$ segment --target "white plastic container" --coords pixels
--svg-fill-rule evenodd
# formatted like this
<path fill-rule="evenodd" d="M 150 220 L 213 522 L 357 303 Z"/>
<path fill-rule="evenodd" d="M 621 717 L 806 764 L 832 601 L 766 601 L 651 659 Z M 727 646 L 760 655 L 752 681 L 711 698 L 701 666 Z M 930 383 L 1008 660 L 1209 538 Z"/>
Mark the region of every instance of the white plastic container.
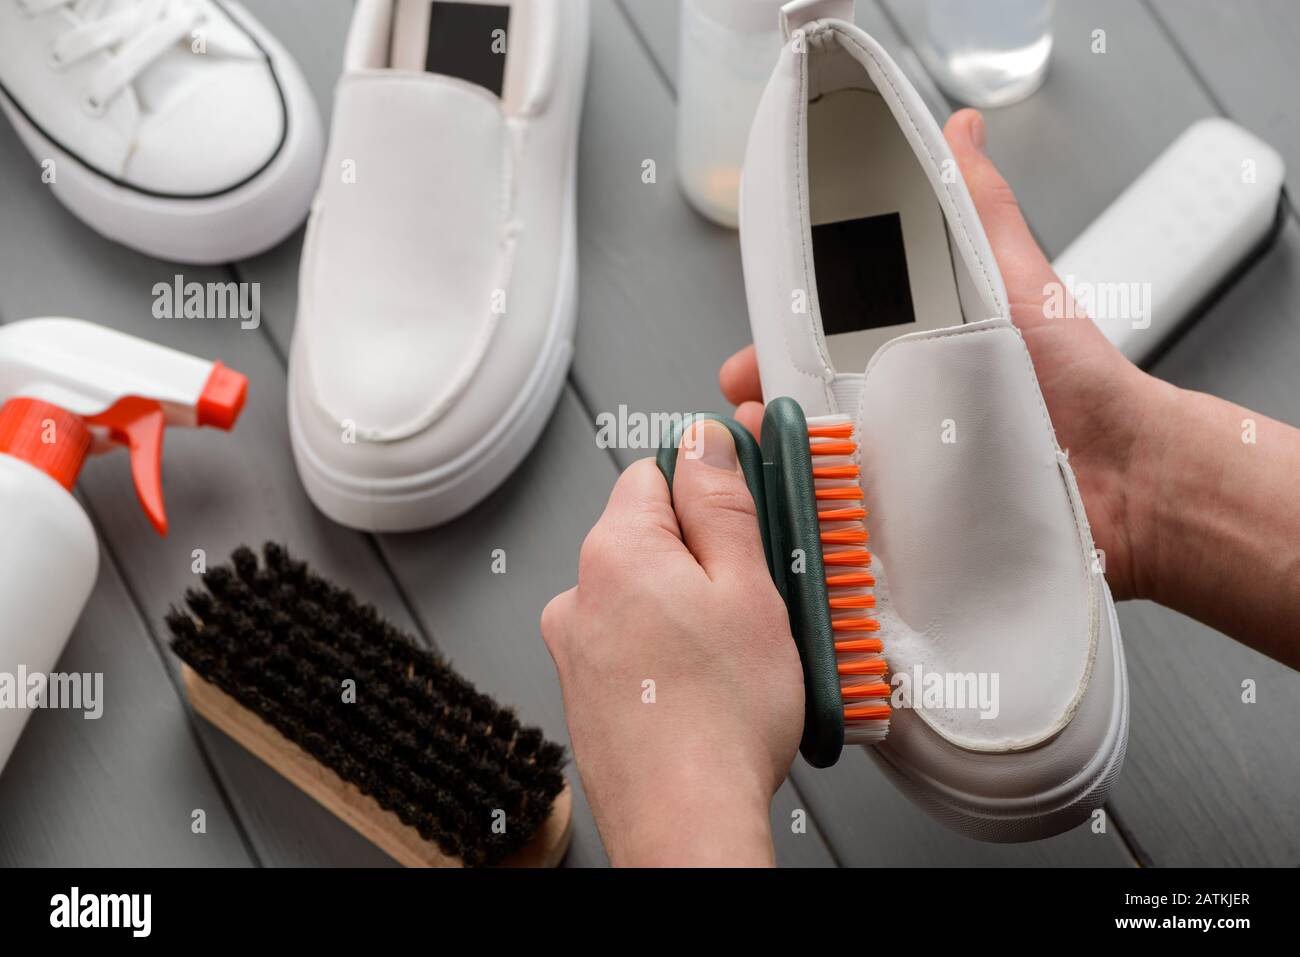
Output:
<path fill-rule="evenodd" d="M 761 95 L 775 65 L 782 41 L 778 16 L 784 0 L 683 0 L 681 9 L 678 78 L 677 167 L 680 186 L 692 205 L 709 219 L 731 228 L 736 228 L 740 174 L 750 126 Z"/>
<path fill-rule="evenodd" d="M 129 448 L 129 463 L 140 504 L 158 532 L 167 533 L 161 481 L 162 436 L 167 425 L 231 429 L 244 406 L 247 378 L 223 366 L 78 320 L 47 317 L 0 325 L 0 772 L 5 765 L 33 710 L 53 704 L 48 681 L 93 588 L 98 566 L 98 548 L 92 524 L 71 492 L 87 456 L 121 445 Z"/>
<path fill-rule="evenodd" d="M 30 676 L 52 673 L 92 589 L 97 574 L 98 552 L 92 524 L 73 495 L 52 477 L 33 464 L 8 454 L 0 454 L 0 567 L 0 681 L 11 682 L 16 699 L 0 702 L 0 770 L 4 767 L 30 715 L 29 682 Z"/>

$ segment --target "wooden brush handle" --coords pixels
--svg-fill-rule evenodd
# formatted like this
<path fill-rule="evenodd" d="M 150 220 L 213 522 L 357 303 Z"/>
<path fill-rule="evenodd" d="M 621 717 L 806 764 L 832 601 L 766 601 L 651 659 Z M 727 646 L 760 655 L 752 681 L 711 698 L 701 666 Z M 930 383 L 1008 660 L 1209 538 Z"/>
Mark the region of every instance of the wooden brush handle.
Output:
<path fill-rule="evenodd" d="M 192 707 L 210 723 L 231 737 L 401 864 L 410 867 L 462 867 L 462 860 L 449 856 L 369 796 L 312 757 L 268 723 L 187 666 L 183 665 L 183 679 Z M 555 799 L 551 813 L 532 841 L 505 861 L 503 867 L 555 867 L 563 858 L 571 837 L 572 793 L 568 783 Z"/>

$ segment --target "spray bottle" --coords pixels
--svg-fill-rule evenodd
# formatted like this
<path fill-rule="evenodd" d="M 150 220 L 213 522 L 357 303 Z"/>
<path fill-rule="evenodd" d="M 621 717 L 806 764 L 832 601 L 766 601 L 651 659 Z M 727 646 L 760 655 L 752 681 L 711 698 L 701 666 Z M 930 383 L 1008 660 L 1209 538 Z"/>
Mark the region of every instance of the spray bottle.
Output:
<path fill-rule="evenodd" d="M 122 445 L 127 447 L 135 491 L 149 520 L 161 535 L 168 531 L 161 486 L 162 437 L 167 426 L 232 428 L 243 406 L 247 387 L 246 377 L 226 367 L 79 320 L 44 317 L 0 326 L 0 547 L 0 767 L 2 771 L 34 705 L 33 696 L 49 693 L 44 679 L 55 666 L 91 592 L 97 574 L 98 550 L 91 522 L 71 492 L 86 457 Z"/>

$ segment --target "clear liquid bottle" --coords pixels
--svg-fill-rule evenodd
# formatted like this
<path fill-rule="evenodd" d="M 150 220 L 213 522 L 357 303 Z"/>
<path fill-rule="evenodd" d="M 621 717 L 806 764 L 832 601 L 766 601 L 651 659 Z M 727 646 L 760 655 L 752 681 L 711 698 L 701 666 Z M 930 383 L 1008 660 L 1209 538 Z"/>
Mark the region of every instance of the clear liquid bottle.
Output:
<path fill-rule="evenodd" d="M 1055 0 L 926 0 L 926 35 L 921 51 L 927 67 L 945 91 L 960 102 L 977 107 L 999 107 L 1020 101 L 1036 91 L 1045 78 L 1052 46 L 1052 17 Z"/>
<path fill-rule="evenodd" d="M 784 0 L 683 0 L 681 12 L 678 81 L 677 163 L 680 186 L 694 207 L 713 221 L 732 228 L 736 227 L 740 175 L 749 131 L 757 105 L 776 62 L 782 42 L 778 16 Z"/>

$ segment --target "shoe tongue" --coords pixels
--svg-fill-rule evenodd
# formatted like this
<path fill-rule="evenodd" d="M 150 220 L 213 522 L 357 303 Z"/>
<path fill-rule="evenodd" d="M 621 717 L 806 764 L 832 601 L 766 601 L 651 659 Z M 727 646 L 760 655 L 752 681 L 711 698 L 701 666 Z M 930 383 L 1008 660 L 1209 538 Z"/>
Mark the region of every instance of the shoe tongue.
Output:
<path fill-rule="evenodd" d="M 856 416 L 860 403 L 864 376 L 860 373 L 841 373 L 836 375 L 831 385 L 832 394 L 835 410 L 842 414 Z"/>
<path fill-rule="evenodd" d="M 195 80 L 194 55 L 181 41 L 176 46 L 161 55 L 136 77 L 133 84 L 141 109 L 150 113 L 160 113 L 171 100 L 187 91 Z"/>
<path fill-rule="evenodd" d="M 187 94 L 195 83 L 203 82 L 216 75 L 221 65 L 231 59 L 257 59 L 263 55 L 248 37 L 225 17 L 205 10 L 210 16 L 195 21 L 193 29 L 155 59 L 135 77 L 131 85 L 143 111 L 155 113 L 162 112 L 168 105 Z M 74 9 L 87 22 L 141 6 L 142 0 L 79 0 Z M 194 7 L 204 11 L 206 4 L 193 2 Z"/>
<path fill-rule="evenodd" d="M 88 22 L 140 5 L 141 0 L 79 0 L 74 6 L 75 13 L 84 20 Z"/>

